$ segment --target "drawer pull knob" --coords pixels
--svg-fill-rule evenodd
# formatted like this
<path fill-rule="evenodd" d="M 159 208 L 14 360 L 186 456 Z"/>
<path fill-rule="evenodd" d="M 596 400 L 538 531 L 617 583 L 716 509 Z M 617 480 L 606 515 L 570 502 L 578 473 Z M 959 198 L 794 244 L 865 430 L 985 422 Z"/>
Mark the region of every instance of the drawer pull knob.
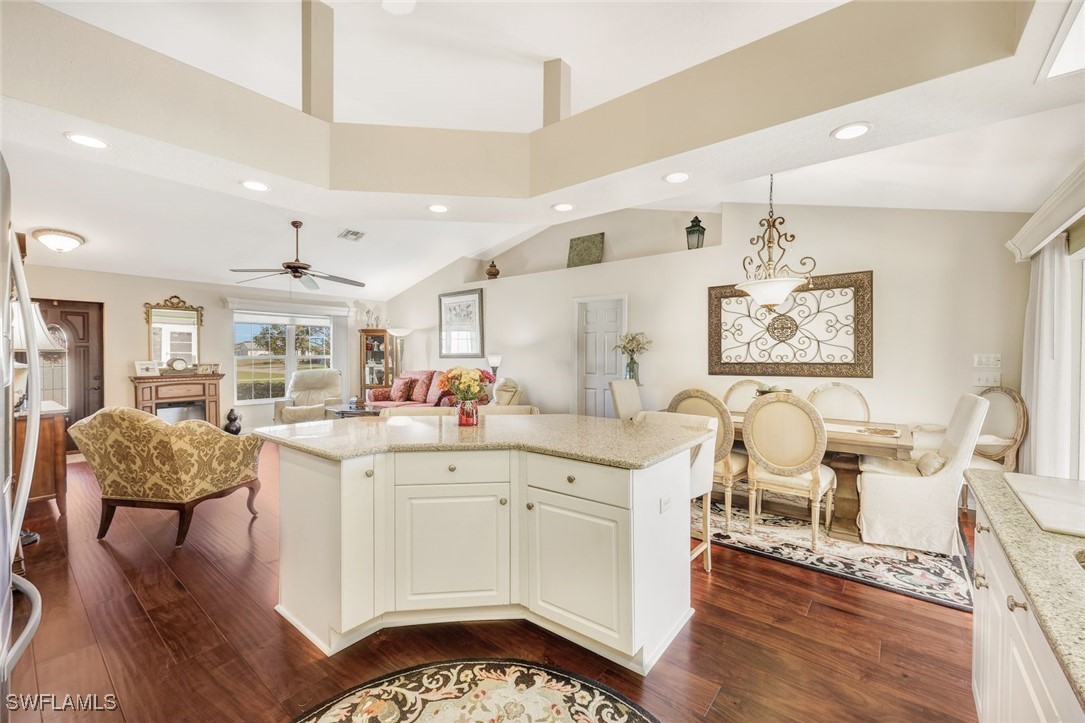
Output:
<path fill-rule="evenodd" d="M 986 578 L 985 574 L 975 571 L 973 574 L 973 584 L 976 589 L 988 588 L 988 583 L 986 582 Z"/>
<path fill-rule="evenodd" d="M 365 476 L 371 478 L 374 474 L 374 470 L 368 468 L 365 472 Z"/>
<path fill-rule="evenodd" d="M 499 503 L 502 505 L 507 505 L 508 499 L 503 497 L 504 498 L 500 498 Z"/>
<path fill-rule="evenodd" d="M 975 529 L 976 533 L 988 532 L 992 530 L 990 526 L 986 526 L 982 524 L 977 522 Z"/>
<path fill-rule="evenodd" d="M 533 505 L 535 504 L 530 502 L 526 504 L 526 508 L 529 510 L 533 510 L 535 505 Z"/>
<path fill-rule="evenodd" d="M 570 483 L 574 483 L 575 481 L 575 476 L 571 475 L 567 475 L 567 482 Z"/>
<path fill-rule="evenodd" d="M 1010 612 L 1012 612 L 1016 609 L 1028 610 L 1028 606 L 1026 602 L 1019 602 L 1014 599 L 1012 595 L 1007 597 L 1007 607 Z"/>
<path fill-rule="evenodd" d="M 450 464 L 447 469 L 451 472 L 455 472 L 457 468 L 455 464 Z"/>

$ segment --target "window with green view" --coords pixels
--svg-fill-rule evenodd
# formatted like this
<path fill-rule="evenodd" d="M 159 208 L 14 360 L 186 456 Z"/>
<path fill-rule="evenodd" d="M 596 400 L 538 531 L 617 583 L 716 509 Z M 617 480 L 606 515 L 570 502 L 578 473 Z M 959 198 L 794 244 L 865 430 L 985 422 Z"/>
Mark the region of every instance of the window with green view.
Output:
<path fill-rule="evenodd" d="M 330 368 L 332 364 L 332 323 L 330 317 L 304 317 L 239 311 L 234 313 L 234 364 L 237 401 L 283 399 L 287 382 L 294 371 Z"/>

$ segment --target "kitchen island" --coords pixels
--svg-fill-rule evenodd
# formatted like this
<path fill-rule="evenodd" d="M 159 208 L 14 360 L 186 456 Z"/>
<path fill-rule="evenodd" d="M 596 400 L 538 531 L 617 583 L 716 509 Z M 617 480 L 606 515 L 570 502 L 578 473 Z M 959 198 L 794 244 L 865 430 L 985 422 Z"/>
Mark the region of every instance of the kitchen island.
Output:
<path fill-rule="evenodd" d="M 478 427 L 459 427 L 455 417 L 395 417 L 376 420 L 340 419 L 258 429 L 255 434 L 280 446 L 280 597 L 276 609 L 326 654 L 332 654 L 385 627 L 452 621 L 524 618 L 641 674 L 648 672 L 691 615 L 689 555 L 690 449 L 712 438 L 713 431 L 650 419 L 636 422 L 569 415 L 496 415 L 483 418 Z"/>

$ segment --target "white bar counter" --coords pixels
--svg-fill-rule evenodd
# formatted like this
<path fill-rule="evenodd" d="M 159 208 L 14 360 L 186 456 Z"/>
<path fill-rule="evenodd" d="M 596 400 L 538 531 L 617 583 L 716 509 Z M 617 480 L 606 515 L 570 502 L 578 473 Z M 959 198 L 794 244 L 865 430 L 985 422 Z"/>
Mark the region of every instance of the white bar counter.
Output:
<path fill-rule="evenodd" d="M 280 599 L 276 609 L 329 656 L 384 627 L 461 620 L 526 619 L 637 672 L 647 673 L 690 617 L 689 449 L 713 438 L 713 431 L 647 419 L 640 423 L 571 415 L 497 415 L 482 418 L 478 427 L 459 427 L 455 416 L 328 420 L 258 429 L 256 435 L 280 445 Z"/>

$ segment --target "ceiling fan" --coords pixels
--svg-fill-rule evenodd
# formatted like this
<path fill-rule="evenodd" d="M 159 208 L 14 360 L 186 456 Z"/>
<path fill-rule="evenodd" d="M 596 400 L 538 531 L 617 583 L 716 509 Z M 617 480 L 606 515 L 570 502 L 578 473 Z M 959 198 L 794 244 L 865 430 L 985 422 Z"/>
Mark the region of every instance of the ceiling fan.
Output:
<path fill-rule="evenodd" d="M 282 270 L 276 269 L 230 269 L 231 272 L 250 273 L 261 273 L 265 275 L 244 280 L 236 283 L 244 283 L 279 275 L 288 275 L 300 281 L 302 285 L 311 290 L 320 289 L 316 279 L 331 281 L 361 287 L 365 286 L 364 282 L 349 279 L 313 270 L 309 264 L 300 261 L 299 252 L 299 231 L 303 224 L 295 219 L 291 224 L 295 230 L 295 260 L 282 262 Z"/>

